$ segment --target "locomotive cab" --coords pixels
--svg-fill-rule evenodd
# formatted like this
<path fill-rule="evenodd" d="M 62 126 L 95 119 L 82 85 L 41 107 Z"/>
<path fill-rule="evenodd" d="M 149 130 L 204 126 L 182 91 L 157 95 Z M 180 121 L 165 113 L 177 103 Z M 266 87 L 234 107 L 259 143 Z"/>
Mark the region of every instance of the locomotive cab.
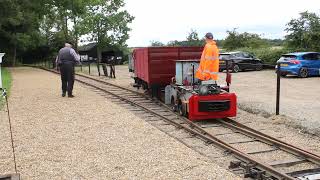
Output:
<path fill-rule="evenodd" d="M 179 112 L 181 116 L 185 116 L 192 120 L 214 119 L 221 118 L 232 117 L 236 116 L 237 103 L 237 99 L 235 94 L 229 92 L 229 88 L 231 81 L 231 74 L 229 74 L 227 70 L 226 85 L 218 85 L 215 81 L 201 82 L 199 79 L 195 78 L 195 73 L 199 66 L 199 60 L 177 60 L 176 63 L 176 76 L 172 79 L 172 83 L 165 88 L 165 104 L 171 104 L 174 110 Z"/>

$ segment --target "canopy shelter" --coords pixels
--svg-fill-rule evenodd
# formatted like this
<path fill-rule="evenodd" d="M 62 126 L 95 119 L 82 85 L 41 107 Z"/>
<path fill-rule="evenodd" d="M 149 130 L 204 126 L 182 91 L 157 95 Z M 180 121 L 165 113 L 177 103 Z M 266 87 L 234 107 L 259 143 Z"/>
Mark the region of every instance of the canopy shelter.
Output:
<path fill-rule="evenodd" d="M 121 64 L 123 63 L 124 55 L 123 51 L 119 48 L 115 46 L 108 46 L 102 49 L 102 56 L 101 63 L 110 63 L 110 61 L 114 60 L 114 63 L 117 64 Z M 98 56 L 97 55 L 97 43 L 89 43 L 89 44 L 81 46 L 78 49 L 78 51 L 81 56 L 82 61 L 96 61 Z"/>
<path fill-rule="evenodd" d="M 115 78 L 115 65 L 118 64 L 122 64 L 124 57 L 123 59 L 124 53 L 118 47 L 114 46 L 108 46 L 102 49 L 101 58 L 101 62 L 97 63 L 98 73 L 100 77 L 100 67 L 102 67 L 105 76 L 113 78 Z M 81 61 L 83 62 L 88 61 L 89 63 L 89 75 L 90 73 L 90 63 L 93 62 L 97 62 L 98 57 L 97 52 L 97 43 L 89 43 L 78 48 L 78 51 L 81 57 Z M 108 72 L 107 65 L 110 69 L 110 75 Z"/>

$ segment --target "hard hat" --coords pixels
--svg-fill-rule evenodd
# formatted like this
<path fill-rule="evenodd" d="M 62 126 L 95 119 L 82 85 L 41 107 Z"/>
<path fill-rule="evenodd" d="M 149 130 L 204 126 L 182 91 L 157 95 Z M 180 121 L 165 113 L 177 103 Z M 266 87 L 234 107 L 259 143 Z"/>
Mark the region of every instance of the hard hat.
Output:
<path fill-rule="evenodd" d="M 209 33 L 206 33 L 205 38 L 209 39 L 213 39 L 213 34 L 211 32 L 207 32 Z"/>

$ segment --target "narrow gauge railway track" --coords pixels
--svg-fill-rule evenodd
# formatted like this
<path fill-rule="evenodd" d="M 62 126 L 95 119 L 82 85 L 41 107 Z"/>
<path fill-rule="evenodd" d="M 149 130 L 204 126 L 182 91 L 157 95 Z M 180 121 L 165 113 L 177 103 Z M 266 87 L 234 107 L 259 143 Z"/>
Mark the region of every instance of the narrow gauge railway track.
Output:
<path fill-rule="evenodd" d="M 107 94 L 115 100 L 134 108 L 132 111 L 144 112 L 145 117 L 149 117 L 148 121 L 165 121 L 168 125 L 172 125 L 179 129 L 183 129 L 194 136 L 199 138 L 208 144 L 212 144 L 221 148 L 234 156 L 237 160 L 230 162 L 230 168 L 236 171 L 244 171 L 245 177 L 249 177 L 255 179 L 320 179 L 320 156 L 284 142 L 246 126 L 228 118 L 218 120 L 214 122 L 205 121 L 193 122 L 172 112 L 170 107 L 141 93 L 110 83 L 80 74 L 77 74 L 76 81 L 88 86 L 99 91 Z M 58 74 L 58 72 L 46 69 L 45 70 Z"/>

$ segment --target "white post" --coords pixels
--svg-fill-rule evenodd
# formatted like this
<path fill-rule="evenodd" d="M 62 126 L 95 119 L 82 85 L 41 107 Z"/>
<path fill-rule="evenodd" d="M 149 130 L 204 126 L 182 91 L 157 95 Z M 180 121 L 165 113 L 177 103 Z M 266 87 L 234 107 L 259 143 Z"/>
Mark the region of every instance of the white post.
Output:
<path fill-rule="evenodd" d="M 6 54 L 4 53 L 0 53 L 0 89 L 1 91 L 3 87 L 2 86 L 2 76 L 1 69 L 2 57 Z"/>

